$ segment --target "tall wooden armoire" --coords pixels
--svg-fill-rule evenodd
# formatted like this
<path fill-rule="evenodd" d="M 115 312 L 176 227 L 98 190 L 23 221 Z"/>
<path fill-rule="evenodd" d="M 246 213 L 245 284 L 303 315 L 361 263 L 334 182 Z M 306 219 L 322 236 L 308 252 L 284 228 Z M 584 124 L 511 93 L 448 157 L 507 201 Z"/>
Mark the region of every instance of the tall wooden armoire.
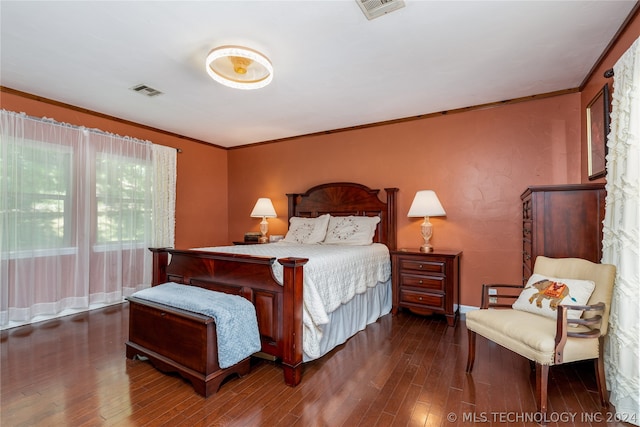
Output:
<path fill-rule="evenodd" d="M 526 282 L 532 272 L 536 257 L 540 255 L 551 257 L 573 257 L 586 259 L 595 262 L 600 262 L 602 254 L 602 231 L 605 209 L 605 190 L 604 183 L 584 184 L 541 186 L 528 187 L 521 196 L 523 209 L 523 281 Z"/>

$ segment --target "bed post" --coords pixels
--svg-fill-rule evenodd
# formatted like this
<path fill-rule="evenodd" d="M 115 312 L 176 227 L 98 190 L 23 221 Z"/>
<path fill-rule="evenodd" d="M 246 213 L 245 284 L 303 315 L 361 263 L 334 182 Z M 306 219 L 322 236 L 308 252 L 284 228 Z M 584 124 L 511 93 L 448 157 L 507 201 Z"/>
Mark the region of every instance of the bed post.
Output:
<path fill-rule="evenodd" d="M 286 195 L 288 199 L 288 220 L 297 215 L 295 209 L 297 201 L 299 194 L 295 193 L 287 193 Z"/>
<path fill-rule="evenodd" d="M 151 285 L 154 286 L 167 282 L 167 276 L 166 271 L 168 263 L 168 253 L 167 248 L 148 248 L 152 253 L 152 281 Z"/>
<path fill-rule="evenodd" d="M 284 258 L 277 260 L 284 266 L 283 277 L 283 285 L 284 289 L 282 318 L 283 322 L 282 353 L 282 363 L 284 371 L 285 383 L 290 386 L 296 386 L 301 382 L 302 372 L 303 350 L 302 342 L 303 326 L 302 314 L 303 300 L 303 266 L 307 263 L 308 259 L 304 258 L 291 258 Z"/>
<path fill-rule="evenodd" d="M 385 188 L 387 199 L 386 203 L 387 205 L 387 211 L 386 215 L 387 221 L 387 245 L 390 250 L 395 250 L 397 245 L 396 226 L 396 193 L 398 192 L 398 188 Z"/>

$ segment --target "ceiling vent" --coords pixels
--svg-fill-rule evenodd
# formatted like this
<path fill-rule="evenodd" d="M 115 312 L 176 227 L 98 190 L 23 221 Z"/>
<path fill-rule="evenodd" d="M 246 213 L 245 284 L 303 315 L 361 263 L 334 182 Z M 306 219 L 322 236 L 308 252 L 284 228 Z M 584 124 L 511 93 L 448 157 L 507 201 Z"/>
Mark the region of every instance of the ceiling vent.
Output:
<path fill-rule="evenodd" d="M 370 20 L 379 17 L 383 15 L 401 8 L 405 6 L 404 0 L 356 0 L 366 17 Z"/>
<path fill-rule="evenodd" d="M 151 97 L 163 94 L 163 92 L 143 84 L 139 84 L 131 88 L 131 90 L 132 90 L 145 95 Z"/>

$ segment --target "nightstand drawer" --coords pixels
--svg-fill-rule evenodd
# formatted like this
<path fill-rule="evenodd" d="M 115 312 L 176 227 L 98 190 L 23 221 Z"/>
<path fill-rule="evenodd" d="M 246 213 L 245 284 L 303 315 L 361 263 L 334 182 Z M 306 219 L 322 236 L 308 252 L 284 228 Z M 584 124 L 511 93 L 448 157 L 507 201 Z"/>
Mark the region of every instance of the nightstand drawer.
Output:
<path fill-rule="evenodd" d="M 400 282 L 400 286 L 404 286 L 417 287 L 432 290 L 440 291 L 444 292 L 445 276 L 437 276 L 421 275 L 409 274 L 401 273 Z"/>
<path fill-rule="evenodd" d="M 412 290 L 402 289 L 400 293 L 400 299 L 401 303 L 415 304 L 421 306 L 440 309 L 444 309 L 444 295 L 433 294 L 418 292 L 410 291 Z"/>
<path fill-rule="evenodd" d="M 403 270 L 421 271 L 433 273 L 445 274 L 445 263 L 437 261 L 427 261 L 418 259 L 404 258 L 400 258 L 400 269 Z"/>

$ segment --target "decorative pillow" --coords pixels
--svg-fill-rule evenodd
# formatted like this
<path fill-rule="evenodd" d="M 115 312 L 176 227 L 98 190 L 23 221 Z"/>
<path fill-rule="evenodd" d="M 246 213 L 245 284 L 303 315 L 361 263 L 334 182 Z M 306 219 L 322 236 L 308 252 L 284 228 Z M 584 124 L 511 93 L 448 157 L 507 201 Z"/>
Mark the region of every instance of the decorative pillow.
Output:
<path fill-rule="evenodd" d="M 314 244 L 322 242 L 324 240 L 326 233 L 330 215 L 326 214 L 315 218 L 292 217 L 290 220 L 290 227 L 283 241 L 292 243 L 309 244 Z"/>
<path fill-rule="evenodd" d="M 557 306 L 560 304 L 573 305 L 586 305 L 595 287 L 595 282 L 588 280 L 566 279 L 548 277 L 538 274 L 533 274 L 529 279 L 524 289 L 516 301 L 512 304 L 513 309 L 530 312 L 555 319 L 557 316 Z M 567 315 L 568 319 L 576 319 L 580 318 L 582 314 L 582 310 L 568 310 Z"/>
<path fill-rule="evenodd" d="M 380 222 L 380 217 L 356 216 L 334 217 L 332 216 L 329 221 L 327 233 L 323 243 L 326 244 L 351 245 L 367 245 L 372 244 L 376 229 L 376 225 Z"/>

